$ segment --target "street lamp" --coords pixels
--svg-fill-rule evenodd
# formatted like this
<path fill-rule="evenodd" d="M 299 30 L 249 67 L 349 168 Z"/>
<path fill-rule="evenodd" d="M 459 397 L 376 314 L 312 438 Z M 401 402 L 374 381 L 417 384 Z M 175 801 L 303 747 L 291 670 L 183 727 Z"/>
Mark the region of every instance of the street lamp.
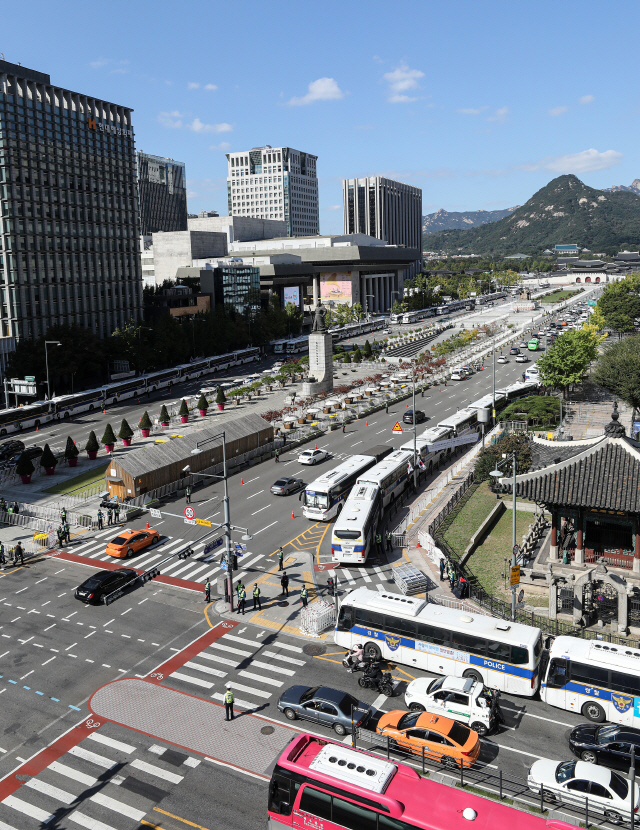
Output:
<path fill-rule="evenodd" d="M 50 385 L 49 375 L 48 360 L 48 345 L 53 345 L 62 346 L 62 343 L 59 341 L 45 341 L 45 355 L 46 363 L 47 385 L 47 391 L 48 401 L 50 402 L 51 398 Z"/>
<path fill-rule="evenodd" d="M 515 450 L 511 452 L 510 457 L 506 454 L 503 454 L 503 461 L 496 463 L 496 468 L 489 473 L 496 480 L 504 475 L 500 470 L 500 466 L 507 464 L 511 459 L 512 467 L 512 555 L 511 564 L 513 568 L 517 565 L 516 556 L 516 483 L 517 461 Z M 516 601 L 516 585 L 512 585 L 511 619 L 515 621 Z"/>

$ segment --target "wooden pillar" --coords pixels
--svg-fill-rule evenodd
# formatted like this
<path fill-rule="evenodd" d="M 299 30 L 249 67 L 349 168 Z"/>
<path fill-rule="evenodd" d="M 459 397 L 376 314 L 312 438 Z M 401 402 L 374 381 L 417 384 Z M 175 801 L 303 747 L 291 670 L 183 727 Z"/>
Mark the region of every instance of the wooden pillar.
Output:
<path fill-rule="evenodd" d="M 583 528 L 583 520 L 584 516 L 583 511 L 579 508 L 576 523 L 576 546 L 574 562 L 575 565 L 580 565 L 584 564 Z"/>
<path fill-rule="evenodd" d="M 558 560 L 558 513 L 557 508 L 553 507 L 551 510 L 551 521 L 552 525 L 551 530 L 550 557 L 551 560 Z"/>

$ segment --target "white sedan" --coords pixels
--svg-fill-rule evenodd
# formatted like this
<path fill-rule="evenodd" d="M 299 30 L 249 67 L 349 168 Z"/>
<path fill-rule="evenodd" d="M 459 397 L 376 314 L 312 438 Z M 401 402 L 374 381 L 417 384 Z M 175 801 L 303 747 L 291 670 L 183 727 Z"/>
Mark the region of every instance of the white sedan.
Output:
<path fill-rule="evenodd" d="M 502 364 L 506 364 L 509 362 L 507 357 L 503 355 L 502 355 L 497 358 L 497 363 Z"/>
<path fill-rule="evenodd" d="M 299 454 L 297 459 L 298 463 L 308 465 L 314 465 L 328 458 L 329 454 L 327 451 L 319 449 L 308 449 Z"/>
<path fill-rule="evenodd" d="M 516 357 L 515 362 L 518 363 L 528 363 L 529 359 L 526 354 L 520 354 Z"/>
<path fill-rule="evenodd" d="M 527 781 L 529 789 L 538 794 L 542 790 L 543 798 L 546 802 L 572 804 L 583 810 L 587 797 L 590 810 L 601 812 L 610 823 L 619 824 L 630 819 L 632 804 L 635 813 L 638 809 L 640 798 L 640 791 L 636 784 L 633 799 L 629 782 L 616 772 L 581 761 L 560 762 L 541 758 L 530 767 Z"/>

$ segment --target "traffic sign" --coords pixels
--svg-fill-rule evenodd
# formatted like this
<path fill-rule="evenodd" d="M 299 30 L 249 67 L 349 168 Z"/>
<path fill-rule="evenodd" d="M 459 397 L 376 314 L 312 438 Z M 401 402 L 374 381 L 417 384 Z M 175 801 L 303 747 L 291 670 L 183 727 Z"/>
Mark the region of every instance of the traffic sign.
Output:
<path fill-rule="evenodd" d="M 522 603 L 524 599 L 524 589 L 521 589 L 518 595 L 518 600 L 517 598 L 518 603 Z"/>
<path fill-rule="evenodd" d="M 162 514 L 160 510 L 155 509 L 151 508 L 153 509 L 150 509 L 150 513 L 153 518 L 161 518 Z"/>
<path fill-rule="evenodd" d="M 204 549 L 203 554 L 205 556 L 212 551 L 223 544 L 223 538 L 218 538 L 218 539 L 207 544 Z"/>
<path fill-rule="evenodd" d="M 518 586 L 520 583 L 520 565 L 511 566 L 510 571 L 510 583 L 511 587 Z"/>
<path fill-rule="evenodd" d="M 196 523 L 196 519 L 185 518 L 184 521 L 185 524 L 194 525 L 195 527 Z"/>
<path fill-rule="evenodd" d="M 184 514 L 187 519 L 194 519 L 195 517 L 195 509 L 190 506 L 186 506 L 184 509 Z"/>
<path fill-rule="evenodd" d="M 512 551 L 514 556 L 516 557 L 519 555 L 520 551 L 520 546 L 517 544 L 515 544 Z"/>
<path fill-rule="evenodd" d="M 36 380 L 35 376 L 25 376 L 24 379 L 25 381 L 35 383 L 35 379 Z"/>
<path fill-rule="evenodd" d="M 392 432 L 400 433 L 404 432 L 401 426 L 399 421 L 398 420 L 392 428 Z"/>
<path fill-rule="evenodd" d="M 211 522 L 207 520 L 196 518 L 195 521 L 197 525 L 208 527 L 211 527 Z"/>

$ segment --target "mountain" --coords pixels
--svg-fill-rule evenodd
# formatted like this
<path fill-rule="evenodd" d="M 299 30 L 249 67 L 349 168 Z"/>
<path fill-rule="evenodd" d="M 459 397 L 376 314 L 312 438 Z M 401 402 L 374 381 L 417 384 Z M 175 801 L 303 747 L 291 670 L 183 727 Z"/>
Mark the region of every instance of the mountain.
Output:
<path fill-rule="evenodd" d="M 605 193 L 587 186 L 574 175 L 564 175 L 554 179 L 508 216 L 496 222 L 467 230 L 449 230 L 423 235 L 423 250 L 496 255 L 520 253 L 539 255 L 546 249 L 562 243 L 574 243 L 592 250 L 613 254 L 624 248 L 636 247 L 640 241 L 640 202 L 634 193 L 623 190 Z"/>
<path fill-rule="evenodd" d="M 609 188 L 604 189 L 604 192 L 608 192 L 625 191 L 634 193 L 640 196 L 640 179 L 635 179 L 630 186 L 620 185 L 615 185 Z"/>
<path fill-rule="evenodd" d="M 423 233 L 431 233 L 439 231 L 455 229 L 468 229 L 498 221 L 513 212 L 518 206 L 503 210 L 487 211 L 483 210 L 462 212 L 451 212 L 441 209 L 436 212 L 423 217 Z"/>

